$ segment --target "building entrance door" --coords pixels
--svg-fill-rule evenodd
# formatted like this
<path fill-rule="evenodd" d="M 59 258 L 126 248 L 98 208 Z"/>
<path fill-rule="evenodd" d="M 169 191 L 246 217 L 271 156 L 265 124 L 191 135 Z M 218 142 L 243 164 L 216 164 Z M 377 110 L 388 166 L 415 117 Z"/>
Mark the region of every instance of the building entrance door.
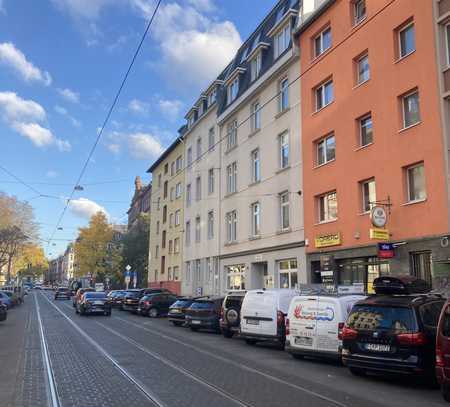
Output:
<path fill-rule="evenodd" d="M 410 255 L 411 272 L 413 276 L 422 279 L 426 281 L 431 285 L 432 284 L 431 261 L 431 251 L 424 251 L 422 252 L 412 252 Z"/>

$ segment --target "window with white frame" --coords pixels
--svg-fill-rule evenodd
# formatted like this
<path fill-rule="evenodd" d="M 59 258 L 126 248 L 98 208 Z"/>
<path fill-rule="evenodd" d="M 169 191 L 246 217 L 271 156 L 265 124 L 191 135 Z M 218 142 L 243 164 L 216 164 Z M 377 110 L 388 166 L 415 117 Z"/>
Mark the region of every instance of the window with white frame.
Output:
<path fill-rule="evenodd" d="M 237 239 L 237 213 L 234 209 L 234 211 L 228 212 L 226 215 L 226 241 L 229 243 L 235 242 Z"/>
<path fill-rule="evenodd" d="M 373 127 L 371 114 L 368 114 L 358 120 L 359 124 L 360 146 L 362 147 L 371 144 L 373 141 Z"/>
<path fill-rule="evenodd" d="M 259 101 L 255 102 L 251 105 L 251 113 L 252 117 L 251 124 L 251 129 L 253 132 L 259 130 L 261 127 L 261 111 Z"/>
<path fill-rule="evenodd" d="M 201 260 L 199 259 L 197 260 L 195 260 L 196 274 L 196 279 L 198 284 L 200 284 L 202 280 L 202 275 Z"/>
<path fill-rule="evenodd" d="M 287 260 L 282 260 L 278 262 L 279 282 L 279 288 L 294 289 L 298 287 L 298 267 L 296 259 L 291 259 Z"/>
<path fill-rule="evenodd" d="M 256 149 L 252 151 L 251 156 L 251 164 L 252 168 L 251 169 L 252 179 L 252 183 L 260 182 L 261 178 L 261 171 L 260 164 L 261 166 L 260 159 L 260 153 L 259 149 Z"/>
<path fill-rule="evenodd" d="M 212 279 L 213 273 L 213 258 L 209 257 L 207 258 L 206 259 L 206 264 L 207 280 L 209 283 Z"/>
<path fill-rule="evenodd" d="M 323 53 L 330 48 L 331 48 L 331 27 L 328 27 L 322 31 L 319 35 L 315 37 L 314 42 L 315 57 L 317 57 Z"/>
<path fill-rule="evenodd" d="M 355 0 L 353 4 L 353 8 L 354 24 L 356 25 L 358 24 L 366 18 L 366 1 L 364 0 Z"/>
<path fill-rule="evenodd" d="M 334 99 L 333 81 L 331 80 L 319 86 L 315 89 L 316 101 L 316 110 L 319 110 L 323 108 L 332 102 Z"/>
<path fill-rule="evenodd" d="M 188 147 L 187 152 L 187 166 L 190 167 L 191 167 L 192 163 L 192 147 Z"/>
<path fill-rule="evenodd" d="M 168 253 L 171 254 L 172 254 L 173 248 L 173 241 L 171 240 L 169 240 L 168 245 Z"/>
<path fill-rule="evenodd" d="M 156 234 L 159 235 L 160 231 L 160 221 L 157 221 L 156 226 Z"/>
<path fill-rule="evenodd" d="M 419 201 L 426 199 L 427 196 L 426 189 L 424 164 L 420 163 L 406 168 L 407 188 L 408 202 L 412 202 Z"/>
<path fill-rule="evenodd" d="M 199 201 L 200 201 L 202 196 L 201 185 L 201 176 L 198 176 L 196 179 L 196 200 Z"/>
<path fill-rule="evenodd" d="M 420 115 L 419 96 L 419 92 L 416 90 L 402 97 L 403 113 L 403 127 L 406 128 L 418 123 L 421 120 Z"/>
<path fill-rule="evenodd" d="M 208 194 L 212 194 L 214 193 L 215 181 L 215 177 L 214 168 L 210 168 L 208 171 Z"/>
<path fill-rule="evenodd" d="M 235 193 L 237 190 L 237 162 L 233 162 L 233 163 L 227 166 L 227 192 L 228 194 Z"/>
<path fill-rule="evenodd" d="M 208 106 L 210 106 L 216 102 L 217 88 L 215 88 L 209 93 L 208 98 Z"/>
<path fill-rule="evenodd" d="M 177 173 L 181 171 L 182 169 L 182 156 L 178 156 L 180 157 L 177 157 L 176 162 L 176 171 Z"/>
<path fill-rule="evenodd" d="M 276 59 L 288 49 L 290 43 L 291 37 L 291 29 L 290 24 L 287 24 L 275 35 L 274 40 L 274 58 Z"/>
<path fill-rule="evenodd" d="M 186 282 L 190 282 L 191 280 L 191 262 L 187 261 L 185 265 L 185 280 Z"/>
<path fill-rule="evenodd" d="M 172 177 L 175 173 L 175 162 L 172 162 L 171 165 L 171 169 L 170 174 Z"/>
<path fill-rule="evenodd" d="M 156 245 L 155 248 L 155 258 L 158 258 L 159 256 L 159 245 Z"/>
<path fill-rule="evenodd" d="M 369 80 L 370 78 L 370 74 L 369 57 L 367 53 L 357 59 L 356 63 L 357 67 L 357 84 L 361 84 Z"/>
<path fill-rule="evenodd" d="M 376 188 L 375 179 L 373 178 L 368 180 L 362 181 L 360 184 L 361 188 L 362 206 L 362 212 L 365 213 L 369 212 L 376 203 Z"/>
<path fill-rule="evenodd" d="M 197 159 L 198 161 L 201 157 L 202 153 L 202 140 L 200 136 L 199 138 L 198 136 L 196 145 L 197 147 Z"/>
<path fill-rule="evenodd" d="M 212 127 L 209 129 L 208 138 L 208 147 L 209 151 L 212 151 L 214 149 L 215 145 L 215 129 L 216 128 Z"/>
<path fill-rule="evenodd" d="M 213 211 L 209 211 L 208 213 L 207 224 L 207 235 L 208 239 L 213 239 L 214 235 L 214 213 Z"/>
<path fill-rule="evenodd" d="M 405 57 L 415 51 L 416 47 L 415 40 L 415 28 L 414 23 L 411 23 L 406 26 L 398 31 L 399 47 L 399 54 L 400 58 Z"/>
<path fill-rule="evenodd" d="M 190 207 L 192 198 L 191 184 L 188 184 L 186 187 L 186 206 L 189 207 Z"/>
<path fill-rule="evenodd" d="M 180 251 L 180 240 L 179 238 L 175 238 L 174 241 L 174 254 L 178 254 Z"/>
<path fill-rule="evenodd" d="M 450 66 L 450 23 L 448 23 L 445 27 L 446 46 L 447 51 L 446 60 L 448 66 Z"/>
<path fill-rule="evenodd" d="M 180 210 L 177 210 L 175 213 L 175 219 L 174 224 L 176 227 L 180 225 Z"/>
<path fill-rule="evenodd" d="M 227 97 L 228 105 L 236 99 L 239 92 L 239 76 L 238 76 L 228 85 L 227 92 Z"/>
<path fill-rule="evenodd" d="M 246 287 L 245 282 L 246 266 L 242 264 L 240 265 L 226 266 L 227 286 L 227 290 L 245 290 Z"/>
<path fill-rule="evenodd" d="M 259 53 L 252 59 L 250 63 L 251 71 L 251 81 L 252 81 L 256 80 L 259 76 L 261 71 L 262 60 L 262 56 L 261 52 L 257 52 Z"/>
<path fill-rule="evenodd" d="M 318 212 L 319 222 L 326 222 L 331 221 L 337 219 L 337 194 L 335 190 L 331 192 L 327 193 L 318 197 Z"/>
<path fill-rule="evenodd" d="M 198 244 L 200 242 L 201 238 L 201 220 L 200 216 L 197 216 L 195 220 L 195 240 Z"/>
<path fill-rule="evenodd" d="M 174 214 L 172 213 L 170 213 L 169 218 L 169 227 L 171 228 L 173 225 L 174 218 Z"/>
<path fill-rule="evenodd" d="M 171 187 L 170 190 L 170 200 L 173 201 L 174 199 L 175 192 L 175 188 L 173 187 Z"/>
<path fill-rule="evenodd" d="M 280 224 L 281 230 L 287 230 L 290 226 L 290 207 L 289 192 L 285 191 L 287 192 L 284 192 L 279 195 L 280 207 Z"/>
<path fill-rule="evenodd" d="M 254 202 L 251 206 L 251 236 L 255 237 L 260 235 L 261 215 L 261 210 L 260 203 L 258 202 Z"/>
<path fill-rule="evenodd" d="M 280 169 L 283 169 L 288 167 L 289 163 L 289 132 L 285 132 L 279 136 L 279 141 L 278 139 L 279 147 L 279 161 Z"/>
<path fill-rule="evenodd" d="M 186 222 L 185 233 L 185 242 L 186 246 L 189 246 L 191 242 L 191 222 L 189 221 Z"/>
<path fill-rule="evenodd" d="M 157 203 L 157 209 L 159 212 L 160 208 L 161 198 L 159 197 L 158 196 Z"/>
<path fill-rule="evenodd" d="M 179 266 L 174 266 L 173 269 L 173 279 L 174 281 L 178 281 L 179 279 Z"/>
<path fill-rule="evenodd" d="M 229 150 L 237 145 L 237 120 L 233 120 L 235 121 L 230 122 L 227 127 L 227 150 Z"/>
<path fill-rule="evenodd" d="M 336 150 L 336 145 L 335 138 L 334 134 L 330 134 L 317 142 L 316 144 L 317 158 L 317 165 L 322 165 L 331 161 L 335 160 Z"/>
<path fill-rule="evenodd" d="M 289 108 L 289 82 L 288 78 L 285 78 L 279 82 L 279 112 L 282 112 Z"/>

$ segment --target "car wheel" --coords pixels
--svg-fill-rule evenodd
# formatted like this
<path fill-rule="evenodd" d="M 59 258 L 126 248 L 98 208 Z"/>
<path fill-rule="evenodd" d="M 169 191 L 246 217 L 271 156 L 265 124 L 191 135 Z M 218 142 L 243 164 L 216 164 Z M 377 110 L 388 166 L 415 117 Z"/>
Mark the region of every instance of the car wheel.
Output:
<path fill-rule="evenodd" d="M 199 329 L 200 328 L 192 326 L 190 327 L 191 331 L 197 332 Z"/>
<path fill-rule="evenodd" d="M 151 308 L 148 312 L 148 316 L 152 318 L 156 318 L 158 315 L 158 310 L 155 308 Z"/>
<path fill-rule="evenodd" d="M 250 345 L 254 345 L 258 342 L 256 340 L 252 339 L 247 339 L 245 340 L 246 344 Z"/>
<path fill-rule="evenodd" d="M 179 321 L 172 321 L 173 325 L 176 326 L 181 326 L 183 323 Z"/>
<path fill-rule="evenodd" d="M 222 333 L 225 338 L 231 338 L 235 335 L 234 334 L 232 331 L 228 330 L 223 330 Z"/>
<path fill-rule="evenodd" d="M 358 368 L 350 367 L 349 369 L 352 375 L 353 374 L 354 376 L 358 376 L 362 377 L 366 375 L 366 374 L 365 370 Z"/>
<path fill-rule="evenodd" d="M 446 385 L 442 384 L 441 388 L 441 392 L 443 397 L 446 402 L 450 402 L 450 387 Z"/>

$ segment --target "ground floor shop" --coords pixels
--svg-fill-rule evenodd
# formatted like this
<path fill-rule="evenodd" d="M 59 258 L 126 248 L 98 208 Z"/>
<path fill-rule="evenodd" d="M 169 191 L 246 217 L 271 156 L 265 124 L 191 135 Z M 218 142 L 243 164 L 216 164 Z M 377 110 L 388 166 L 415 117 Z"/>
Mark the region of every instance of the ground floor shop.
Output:
<path fill-rule="evenodd" d="M 219 295 L 221 292 L 221 284 L 219 274 L 219 259 L 217 255 L 213 257 L 207 257 L 190 260 L 185 262 L 184 267 L 184 277 L 182 285 L 182 294 L 187 296 L 210 295 Z"/>
<path fill-rule="evenodd" d="M 363 285 L 366 292 L 373 293 L 372 286 L 374 279 L 382 275 L 395 274 L 409 274 L 428 281 L 436 289 L 450 291 L 450 248 L 448 236 L 438 236 L 429 238 L 392 242 L 392 252 L 388 256 L 380 251 L 378 244 L 369 246 L 316 252 L 307 254 L 307 263 L 311 283 L 332 283 L 336 285 L 349 285 L 356 284 Z"/>

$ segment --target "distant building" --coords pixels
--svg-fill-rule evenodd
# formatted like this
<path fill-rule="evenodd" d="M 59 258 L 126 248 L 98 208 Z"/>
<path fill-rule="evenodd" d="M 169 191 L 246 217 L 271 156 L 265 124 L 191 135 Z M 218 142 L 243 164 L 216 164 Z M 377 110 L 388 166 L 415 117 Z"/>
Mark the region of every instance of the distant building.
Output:
<path fill-rule="evenodd" d="M 131 230 L 135 225 L 140 215 L 150 213 L 151 208 L 152 184 L 150 183 L 147 185 L 143 185 L 140 177 L 138 175 L 135 180 L 135 190 L 134 195 L 131 202 L 129 210 L 127 211 L 128 217 L 128 230 Z"/>
<path fill-rule="evenodd" d="M 63 257 L 63 263 L 62 267 L 63 267 L 62 273 L 64 281 L 69 281 L 74 278 L 75 253 L 74 248 L 74 244 L 70 243 L 67 247 Z"/>

